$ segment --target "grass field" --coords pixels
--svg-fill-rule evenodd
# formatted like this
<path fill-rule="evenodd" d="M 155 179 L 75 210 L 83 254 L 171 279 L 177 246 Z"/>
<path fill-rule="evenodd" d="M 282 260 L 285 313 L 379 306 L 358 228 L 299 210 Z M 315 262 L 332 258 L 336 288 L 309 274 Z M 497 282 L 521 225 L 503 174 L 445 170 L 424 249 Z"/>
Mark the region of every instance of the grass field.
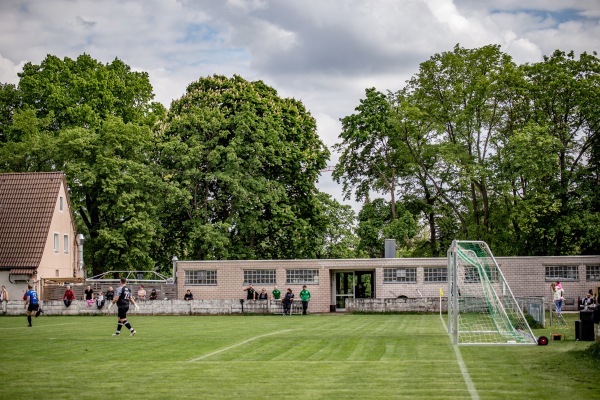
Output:
<path fill-rule="evenodd" d="M 29 329 L 25 317 L 0 317 L 0 399 L 104 399 L 111 398 L 144 399 L 468 399 L 474 394 L 482 399 L 598 399 L 600 391 L 600 362 L 583 356 L 584 351 L 592 342 L 575 342 L 571 328 L 538 330 L 535 335 L 561 331 L 568 334 L 566 341 L 553 341 L 547 346 L 462 347 L 456 353 L 438 315 L 356 315 L 333 314 L 298 316 L 137 316 L 133 314 L 128 318 L 139 334 L 131 338 L 125 330 L 122 337 L 111 337 L 116 325 L 116 316 L 39 317 Z M 469 391 L 459 364 L 459 357 L 463 360 L 474 391 Z"/>

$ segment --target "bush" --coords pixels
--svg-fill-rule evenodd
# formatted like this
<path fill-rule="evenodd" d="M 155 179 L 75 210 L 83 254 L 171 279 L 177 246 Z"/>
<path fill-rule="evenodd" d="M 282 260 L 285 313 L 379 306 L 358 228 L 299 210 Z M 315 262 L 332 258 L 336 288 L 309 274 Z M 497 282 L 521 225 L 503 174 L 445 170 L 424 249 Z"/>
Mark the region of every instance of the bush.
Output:
<path fill-rule="evenodd" d="M 600 360 L 600 342 L 595 342 L 588 347 L 585 354 L 597 360 Z"/>

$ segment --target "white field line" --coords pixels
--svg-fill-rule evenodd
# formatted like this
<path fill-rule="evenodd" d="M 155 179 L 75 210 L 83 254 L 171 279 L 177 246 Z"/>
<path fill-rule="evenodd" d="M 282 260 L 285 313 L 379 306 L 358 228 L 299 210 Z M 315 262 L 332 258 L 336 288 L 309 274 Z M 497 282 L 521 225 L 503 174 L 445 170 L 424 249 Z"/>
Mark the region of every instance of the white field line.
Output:
<path fill-rule="evenodd" d="M 72 323 L 63 323 L 47 325 L 34 324 L 33 327 L 35 331 L 35 328 L 50 328 L 56 326 L 71 325 L 76 324 L 78 323 L 74 322 Z M 0 330 L 13 330 L 15 329 L 24 330 L 28 329 L 27 325 L 22 325 L 24 326 L 12 327 L 0 327 Z"/>
<path fill-rule="evenodd" d="M 459 346 L 452 344 L 456 355 L 458 365 L 472 400 L 479 400 L 479 396 L 477 391 L 471 378 L 467 368 L 460 352 Z M 447 326 L 444 319 L 440 312 L 440 318 L 442 322 L 444 327 L 444 331 L 447 332 Z"/>
<path fill-rule="evenodd" d="M 229 350 L 247 343 L 264 337 L 291 331 L 291 328 L 286 330 L 278 331 L 269 333 L 262 335 L 256 336 L 235 344 L 208 354 L 202 356 L 191 360 L 188 362 L 195 362 L 212 356 Z"/>

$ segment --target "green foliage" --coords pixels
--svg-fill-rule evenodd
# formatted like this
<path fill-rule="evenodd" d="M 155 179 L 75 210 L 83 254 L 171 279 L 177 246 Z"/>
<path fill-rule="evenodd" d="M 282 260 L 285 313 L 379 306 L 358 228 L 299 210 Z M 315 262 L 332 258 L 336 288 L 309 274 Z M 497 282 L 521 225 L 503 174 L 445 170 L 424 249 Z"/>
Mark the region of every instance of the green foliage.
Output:
<path fill-rule="evenodd" d="M 600 342 L 593 342 L 588 348 L 585 353 L 590 357 L 598 361 L 600 361 Z"/>
<path fill-rule="evenodd" d="M 341 142 L 335 147 L 344 155 L 334 177 L 343 183 L 346 197 L 354 192 L 357 198 L 368 198 L 369 192 L 388 192 L 393 204 L 402 204 L 421 220 L 423 228 L 420 238 L 428 236 L 428 247 L 422 239 L 412 241 L 412 254 L 440 255 L 453 239 L 486 240 L 498 255 L 541 255 L 594 254 L 600 251 L 599 219 L 600 203 L 597 187 L 599 178 L 600 76 L 600 59 L 584 52 L 577 59 L 573 53 L 555 52 L 541 62 L 518 66 L 495 45 L 468 50 L 457 45 L 452 51 L 436 54 L 421 64 L 419 70 L 401 91 L 386 96 L 370 88 L 355 113 L 342 119 Z"/>
<path fill-rule="evenodd" d="M 197 259 L 248 259 L 315 258 L 326 229 L 326 220 L 323 216 L 315 183 L 330 153 L 316 135 L 316 122 L 299 101 L 277 97 L 276 91 L 261 82 L 249 82 L 237 76 L 230 78 L 214 75 L 189 84 L 186 95 L 171 104 L 160 145 L 163 166 L 181 192 L 173 213 L 167 219 L 182 219 L 182 224 L 175 227 L 184 241 L 182 250 L 186 257 Z"/>

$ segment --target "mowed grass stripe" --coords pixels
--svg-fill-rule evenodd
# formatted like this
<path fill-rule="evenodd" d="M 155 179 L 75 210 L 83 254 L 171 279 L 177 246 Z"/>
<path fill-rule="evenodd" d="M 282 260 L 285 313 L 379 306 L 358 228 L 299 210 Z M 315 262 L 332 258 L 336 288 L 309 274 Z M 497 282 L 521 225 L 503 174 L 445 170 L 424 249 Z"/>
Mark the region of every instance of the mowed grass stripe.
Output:
<path fill-rule="evenodd" d="M 128 317 L 138 333 L 135 337 L 110 337 L 116 326 L 116 317 L 42 317 L 34 320 L 34 328 L 27 328 L 25 317 L 1 317 L 2 340 L 0 344 L 4 368 L 0 372 L 0 399 L 101 399 L 121 393 L 146 399 L 179 398 L 235 399 L 250 397 L 269 399 L 296 399 L 300 397 L 315 399 L 433 399 L 469 399 L 469 393 L 459 370 L 452 345 L 437 315 L 347 315 L 267 316 L 139 316 L 133 314 Z M 571 341 L 553 342 L 547 347 L 462 347 L 461 353 L 481 398 L 520 398 L 555 399 L 557 393 L 579 399 L 596 398 L 599 384 L 588 378 L 600 372 L 598 367 L 574 358 L 571 350 L 584 348 L 590 344 Z M 544 382 L 561 376 L 561 385 L 550 392 Z M 221 350 L 229 349 L 193 363 L 188 360 Z M 69 323 L 59 328 L 45 329 L 52 325 Z"/>

